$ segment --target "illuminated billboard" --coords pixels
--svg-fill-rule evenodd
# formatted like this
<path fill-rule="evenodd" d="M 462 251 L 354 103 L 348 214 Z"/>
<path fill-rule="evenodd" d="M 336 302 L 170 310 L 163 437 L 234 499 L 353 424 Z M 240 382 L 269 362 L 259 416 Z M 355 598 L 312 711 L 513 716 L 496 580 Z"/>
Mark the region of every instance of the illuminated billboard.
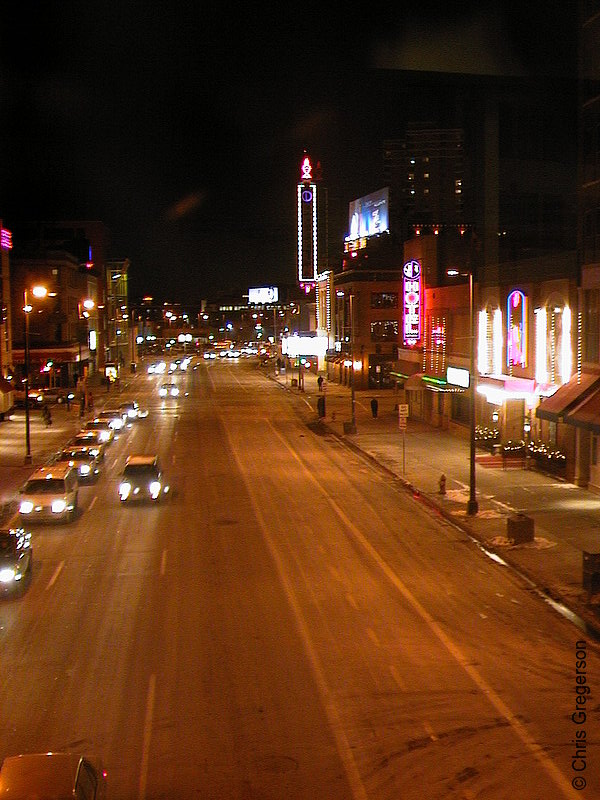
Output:
<path fill-rule="evenodd" d="M 345 240 L 352 241 L 389 232 L 389 189 L 386 187 L 349 203 L 349 233 Z"/>
<path fill-rule="evenodd" d="M 253 288 L 249 289 L 249 304 L 259 304 L 278 303 L 278 287 L 262 287 L 260 288 Z"/>
<path fill-rule="evenodd" d="M 302 356 L 319 356 L 324 358 L 328 347 L 328 336 L 319 336 L 295 335 L 282 338 L 282 353 L 290 358 L 294 358 Z"/>

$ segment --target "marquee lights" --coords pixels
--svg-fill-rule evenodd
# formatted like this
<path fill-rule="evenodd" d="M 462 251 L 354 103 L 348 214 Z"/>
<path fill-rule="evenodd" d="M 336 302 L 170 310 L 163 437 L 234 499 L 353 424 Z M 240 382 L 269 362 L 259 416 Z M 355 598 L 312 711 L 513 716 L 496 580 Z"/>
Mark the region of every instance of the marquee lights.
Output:
<path fill-rule="evenodd" d="M 414 346 L 421 340 L 421 266 L 418 261 L 412 260 L 405 263 L 403 267 L 403 291 L 404 313 L 404 343 L 409 346 Z"/>
<path fill-rule="evenodd" d="M 514 290 L 509 295 L 507 301 L 507 365 L 509 369 L 514 366 L 527 367 L 527 297 L 521 290 Z"/>
<path fill-rule="evenodd" d="M 1 249 L 6 250 L 11 250 L 13 246 L 12 241 L 12 234 L 8 229 L 0 228 L 0 245 Z"/>
<path fill-rule="evenodd" d="M 301 179 L 297 186 L 297 214 L 298 248 L 297 254 L 298 270 L 298 279 L 300 283 L 313 283 L 317 280 L 318 268 L 317 245 L 317 187 L 313 180 L 313 173 L 311 161 L 306 155 L 301 165 Z"/>

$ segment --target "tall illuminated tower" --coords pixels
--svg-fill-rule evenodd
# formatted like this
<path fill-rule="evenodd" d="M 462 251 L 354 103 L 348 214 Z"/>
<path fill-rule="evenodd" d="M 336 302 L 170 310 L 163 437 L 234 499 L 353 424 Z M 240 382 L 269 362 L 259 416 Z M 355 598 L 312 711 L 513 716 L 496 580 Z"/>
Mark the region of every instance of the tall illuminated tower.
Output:
<path fill-rule="evenodd" d="M 317 224 L 317 185 L 313 177 L 313 167 L 309 157 L 305 155 L 301 165 L 301 173 L 300 180 L 297 185 L 298 247 L 297 261 L 298 265 L 298 281 L 303 284 L 314 284 L 317 279 L 318 269 Z"/>

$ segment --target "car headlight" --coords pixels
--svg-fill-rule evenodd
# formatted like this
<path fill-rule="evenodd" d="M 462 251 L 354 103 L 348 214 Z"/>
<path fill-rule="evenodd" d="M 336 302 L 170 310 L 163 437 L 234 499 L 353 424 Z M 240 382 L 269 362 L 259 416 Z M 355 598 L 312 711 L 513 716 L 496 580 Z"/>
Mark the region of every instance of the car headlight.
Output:
<path fill-rule="evenodd" d="M 110 425 L 114 430 L 118 430 L 122 429 L 123 425 L 124 424 L 122 419 L 120 418 L 116 418 L 111 420 Z"/>
<path fill-rule="evenodd" d="M 32 502 L 27 500 L 23 500 L 20 505 L 20 513 L 23 514 L 28 514 L 32 512 L 33 511 L 34 505 Z"/>
<path fill-rule="evenodd" d="M 99 437 L 100 441 L 105 442 L 107 442 L 110 438 L 110 434 L 106 431 L 101 431 Z"/>
<path fill-rule="evenodd" d="M 89 475 L 91 469 L 89 465 L 89 464 L 82 464 L 79 469 L 81 475 Z"/>
<path fill-rule="evenodd" d="M 94 448 L 89 450 L 90 454 L 94 456 L 94 457 L 98 457 L 100 454 L 100 450 L 96 448 Z"/>
<path fill-rule="evenodd" d="M 160 494 L 161 488 L 161 483 L 158 481 L 152 481 L 149 486 L 149 490 L 152 497 L 154 500 Z"/>
<path fill-rule="evenodd" d="M 16 569 L 7 567 L 0 569 L 0 583 L 4 584 L 8 584 L 14 582 L 17 576 Z"/>
<path fill-rule="evenodd" d="M 62 499 L 54 500 L 51 505 L 51 511 L 56 514 L 59 514 L 64 512 L 67 506 L 66 502 Z"/>
<path fill-rule="evenodd" d="M 179 389 L 176 387 L 174 387 L 171 391 L 171 395 L 174 396 L 178 396 L 179 394 Z"/>
<path fill-rule="evenodd" d="M 127 499 L 131 492 L 131 484 L 127 482 L 122 482 L 119 486 L 119 493 L 122 499 Z"/>
<path fill-rule="evenodd" d="M 167 392 L 167 390 L 161 388 L 159 391 L 159 395 L 162 397 L 166 396 Z"/>

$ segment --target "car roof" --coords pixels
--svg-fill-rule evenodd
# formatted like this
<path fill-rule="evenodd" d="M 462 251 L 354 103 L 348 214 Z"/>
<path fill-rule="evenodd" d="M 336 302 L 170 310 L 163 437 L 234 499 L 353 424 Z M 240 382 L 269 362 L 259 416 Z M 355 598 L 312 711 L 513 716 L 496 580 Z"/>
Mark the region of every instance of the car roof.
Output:
<path fill-rule="evenodd" d="M 29 476 L 28 480 L 54 479 L 63 479 L 73 469 L 69 465 L 63 462 L 58 462 L 60 463 L 53 464 L 46 467 L 41 467 L 36 470 Z"/>
<path fill-rule="evenodd" d="M 146 465 L 150 466 L 157 463 L 158 459 L 157 455 L 132 455 L 127 458 L 126 462 L 126 466 L 131 465 L 139 465 L 137 466 Z"/>
<path fill-rule="evenodd" d="M 38 800 L 72 800 L 75 782 L 80 756 L 70 753 L 45 753 L 43 754 L 25 754 L 5 758 L 0 771 L 0 796 L 5 800 L 27 800 L 32 797 Z"/>

